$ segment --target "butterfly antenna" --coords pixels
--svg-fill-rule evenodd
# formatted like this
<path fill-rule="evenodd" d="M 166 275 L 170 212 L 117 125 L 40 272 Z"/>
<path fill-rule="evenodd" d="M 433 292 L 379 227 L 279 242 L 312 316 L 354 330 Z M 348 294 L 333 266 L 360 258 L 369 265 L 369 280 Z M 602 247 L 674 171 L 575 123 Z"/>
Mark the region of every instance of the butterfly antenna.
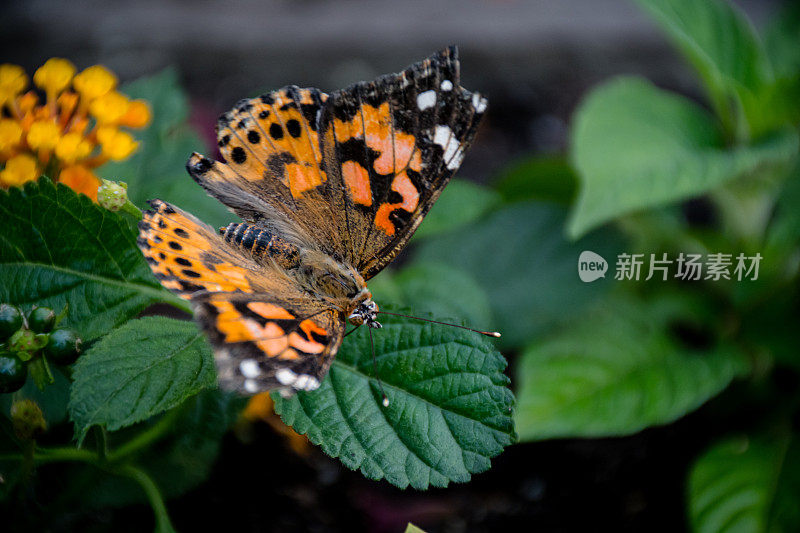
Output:
<path fill-rule="evenodd" d="M 359 325 L 344 334 L 343 338 L 347 337 L 349 335 L 355 331 L 361 326 Z"/>
<path fill-rule="evenodd" d="M 376 358 L 375 354 L 373 338 L 372 331 L 372 327 L 368 328 L 369 332 L 373 367 L 373 373 L 376 378 L 381 392 L 382 398 L 382 404 L 385 408 L 389 406 L 389 400 L 386 394 L 379 376 L 377 370 Z"/>
<path fill-rule="evenodd" d="M 432 323 L 454 327 L 467 330 L 491 337 L 498 338 L 502 336 L 499 332 L 487 331 L 483 331 L 460 325 L 443 322 L 409 315 L 384 311 L 378 311 L 379 314 L 384 314 L 408 318 Z"/>

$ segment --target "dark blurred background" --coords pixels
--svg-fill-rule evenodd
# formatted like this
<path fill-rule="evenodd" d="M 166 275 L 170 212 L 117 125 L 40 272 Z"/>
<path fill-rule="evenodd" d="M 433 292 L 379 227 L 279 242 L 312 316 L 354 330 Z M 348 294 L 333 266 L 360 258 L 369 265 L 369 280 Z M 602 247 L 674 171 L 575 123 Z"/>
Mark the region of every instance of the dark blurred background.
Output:
<path fill-rule="evenodd" d="M 49 57 L 64 56 L 81 68 L 100 62 L 111 68 L 124 82 L 174 65 L 195 102 L 195 119 L 205 134 L 212 135 L 214 118 L 241 99 L 286 85 L 315 86 L 327 92 L 384 73 L 396 71 L 451 43 L 460 45 L 463 86 L 488 94 L 491 108 L 478 139 L 459 176 L 485 182 L 514 155 L 564 150 L 570 114 L 588 88 L 613 75 L 622 73 L 643 74 L 658 85 L 687 94 L 697 93 L 696 79 L 659 32 L 631 0 L 567 0 L 553 1 L 475 0 L 413 1 L 373 0 L 368 2 L 299 0 L 269 1 L 150 0 L 131 2 L 118 0 L 32 0 L 14 1 L 4 9 L 0 29 L 2 61 L 20 64 L 31 73 Z M 759 25 L 781 4 L 776 0 L 735 1 Z"/>
<path fill-rule="evenodd" d="M 100 62 L 115 71 L 123 82 L 173 65 L 192 99 L 193 123 L 212 142 L 214 118 L 241 98 L 289 84 L 315 86 L 327 91 L 400 69 L 451 43 L 460 45 L 463 86 L 487 94 L 491 106 L 475 144 L 466 159 L 459 177 L 487 183 L 516 156 L 565 151 L 571 113 L 590 87 L 618 73 L 642 74 L 661 86 L 699 99 L 697 80 L 663 36 L 631 0 L 490 1 L 486 0 L 331 2 L 312 0 L 277 1 L 101 0 L 29 0 L 5 5 L 0 23 L 1 61 L 20 64 L 30 73 L 52 55 L 68 58 L 81 68 Z M 682 496 L 686 464 L 707 442 L 686 436 L 713 433 L 703 409 L 674 424 L 621 439 L 555 441 L 513 446 L 493 461 L 493 468 L 470 483 L 422 493 L 396 490 L 386 483 L 370 482 L 314 449 L 307 455 L 297 455 L 268 425 L 254 427 L 249 444 L 229 435 L 209 482 L 168 505 L 179 531 L 213 527 L 249 531 L 402 531 L 409 520 L 430 531 L 565 530 L 612 527 L 616 530 L 678 531 L 686 528 Z M 143 530 L 153 524 L 149 509 L 143 506 L 118 510 L 106 510 L 62 524 L 67 529 Z M 734 1 L 758 25 L 776 11 L 780 1 Z"/>

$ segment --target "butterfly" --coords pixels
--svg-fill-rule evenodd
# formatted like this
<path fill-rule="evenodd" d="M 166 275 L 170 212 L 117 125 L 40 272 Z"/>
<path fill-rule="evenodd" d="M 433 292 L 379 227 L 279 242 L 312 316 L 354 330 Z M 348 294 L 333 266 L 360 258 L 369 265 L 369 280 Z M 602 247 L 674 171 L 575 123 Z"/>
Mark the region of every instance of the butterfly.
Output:
<path fill-rule="evenodd" d="M 402 250 L 461 163 L 487 105 L 486 99 L 461 87 L 457 47 L 450 47 L 396 74 L 387 75 L 328 94 L 315 89 L 289 86 L 253 99 L 245 99 L 219 118 L 217 129 L 218 145 L 225 162 L 214 161 L 195 152 L 187 162 L 188 172 L 196 182 L 243 220 L 216 230 L 166 201 L 152 200 L 139 225 L 138 244 L 156 277 L 169 289 L 191 302 L 195 318 L 212 343 L 221 388 L 250 394 L 278 388 L 284 394 L 318 388 L 342 342 L 347 323 L 380 327 L 377 316 L 379 309 L 365 283 L 384 268 Z"/>

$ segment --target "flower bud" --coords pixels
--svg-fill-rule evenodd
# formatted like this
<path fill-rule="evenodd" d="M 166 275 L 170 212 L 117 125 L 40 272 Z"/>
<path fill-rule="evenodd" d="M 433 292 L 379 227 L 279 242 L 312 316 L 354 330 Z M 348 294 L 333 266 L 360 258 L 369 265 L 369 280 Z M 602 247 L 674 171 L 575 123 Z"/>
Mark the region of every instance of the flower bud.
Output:
<path fill-rule="evenodd" d="M 124 182 L 113 182 L 102 178 L 102 185 L 98 188 L 97 199 L 98 203 L 103 207 L 111 211 L 117 211 L 123 207 L 128 200 L 127 193 L 127 184 Z"/>
<path fill-rule="evenodd" d="M 21 440 L 25 441 L 30 440 L 46 430 L 47 426 L 41 409 L 35 401 L 28 399 L 23 399 L 13 403 L 10 412 L 13 426 L 16 436 Z"/>

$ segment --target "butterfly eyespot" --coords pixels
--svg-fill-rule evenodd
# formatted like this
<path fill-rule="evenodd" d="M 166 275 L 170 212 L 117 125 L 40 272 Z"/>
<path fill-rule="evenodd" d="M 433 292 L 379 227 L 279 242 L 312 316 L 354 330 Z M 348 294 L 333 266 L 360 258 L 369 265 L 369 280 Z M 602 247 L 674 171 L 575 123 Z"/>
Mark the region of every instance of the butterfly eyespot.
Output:
<path fill-rule="evenodd" d="M 261 120 L 266 119 L 269 115 L 269 111 L 266 110 L 262 110 L 258 115 Z"/>
<path fill-rule="evenodd" d="M 230 135 L 224 135 L 219 139 L 218 143 L 219 147 L 223 147 L 227 145 L 230 141 L 231 137 Z"/>

